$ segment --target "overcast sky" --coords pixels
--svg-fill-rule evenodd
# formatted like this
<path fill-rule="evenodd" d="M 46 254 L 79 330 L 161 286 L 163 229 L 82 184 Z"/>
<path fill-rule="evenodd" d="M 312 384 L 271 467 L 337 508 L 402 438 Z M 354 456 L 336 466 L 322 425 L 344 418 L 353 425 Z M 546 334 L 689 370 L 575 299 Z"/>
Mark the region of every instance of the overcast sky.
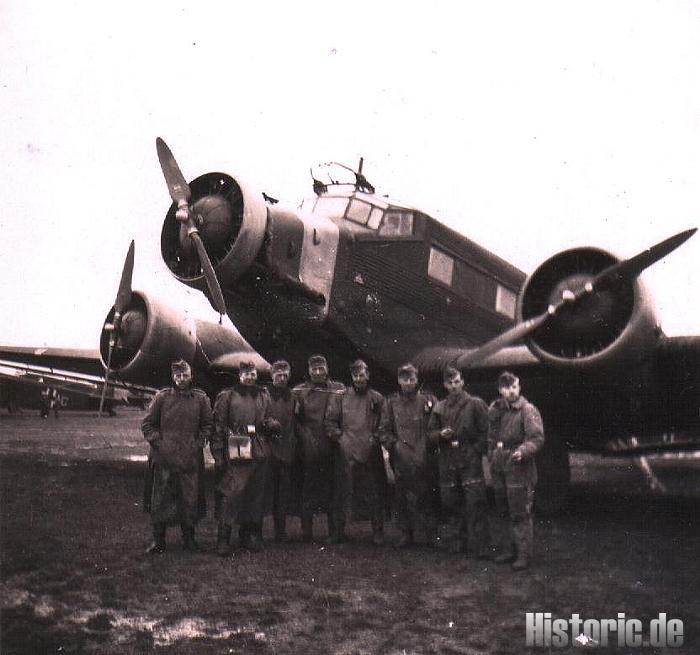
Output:
<path fill-rule="evenodd" d="M 335 3 L 207 2 L 130 2 L 4 0 L 0 6 L 0 93 L 2 190 L 0 270 L 3 315 L 0 344 L 96 347 L 103 318 L 113 302 L 129 240 L 136 238 L 135 287 L 166 295 L 167 299 L 213 319 L 217 316 L 195 291 L 187 292 L 168 274 L 159 254 L 159 231 L 170 201 L 156 157 L 155 137 L 165 138 L 188 179 L 221 168 L 294 205 L 311 191 L 309 165 L 334 159 L 354 166 L 362 154 L 367 176 L 379 191 L 415 204 L 527 272 L 558 249 L 594 244 L 628 256 L 674 233 L 700 224 L 700 4 L 693 1 L 405 3 L 361 2 Z M 700 235 L 644 275 L 667 334 L 700 333 Z"/>

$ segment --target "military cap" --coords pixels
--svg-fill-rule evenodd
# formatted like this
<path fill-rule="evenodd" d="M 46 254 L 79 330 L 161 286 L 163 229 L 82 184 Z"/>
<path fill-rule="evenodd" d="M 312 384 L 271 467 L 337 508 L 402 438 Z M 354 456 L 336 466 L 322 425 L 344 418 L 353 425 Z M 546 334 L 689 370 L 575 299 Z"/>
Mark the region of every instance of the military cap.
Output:
<path fill-rule="evenodd" d="M 255 364 L 251 361 L 242 361 L 239 365 L 239 371 L 240 373 L 244 373 L 251 372 L 256 370 Z"/>
<path fill-rule="evenodd" d="M 281 372 L 286 373 L 290 373 L 291 369 L 290 364 L 285 360 L 278 360 L 273 363 L 271 369 L 271 373 Z"/>
<path fill-rule="evenodd" d="M 326 358 L 322 355 L 316 354 L 309 357 L 308 362 L 308 367 L 322 366 L 326 367 L 328 366 Z"/>
<path fill-rule="evenodd" d="M 406 363 L 398 368 L 398 377 L 409 377 L 414 375 L 417 376 L 418 372 L 417 368 L 411 363 Z"/>
<path fill-rule="evenodd" d="M 171 374 L 180 373 L 186 373 L 191 372 L 191 368 L 189 364 L 185 359 L 179 359 L 172 362 L 171 367 Z"/>
<path fill-rule="evenodd" d="M 368 366 L 362 359 L 358 359 L 349 365 L 351 373 L 355 373 L 363 369 L 370 370 Z"/>

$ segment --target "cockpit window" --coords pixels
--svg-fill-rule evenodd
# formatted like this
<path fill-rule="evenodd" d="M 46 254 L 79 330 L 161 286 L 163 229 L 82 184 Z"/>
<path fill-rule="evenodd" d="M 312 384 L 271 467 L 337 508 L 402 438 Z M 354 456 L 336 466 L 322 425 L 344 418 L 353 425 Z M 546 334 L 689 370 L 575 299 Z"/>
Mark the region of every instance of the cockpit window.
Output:
<path fill-rule="evenodd" d="M 367 225 L 370 228 L 376 230 L 379 226 L 381 222 L 383 213 L 383 209 L 378 207 L 373 207 L 368 220 Z"/>
<path fill-rule="evenodd" d="M 322 214 L 329 217 L 338 218 L 344 217 L 348 201 L 348 197 L 319 197 L 313 211 L 316 214 Z"/>
<path fill-rule="evenodd" d="M 365 202 L 363 202 L 357 199 L 353 199 L 350 203 L 347 213 L 347 218 L 355 222 L 363 225 L 367 224 L 372 208 L 372 206 Z"/>
<path fill-rule="evenodd" d="M 379 230 L 379 234 L 385 236 L 409 236 L 413 234 L 413 215 L 412 211 L 391 209 L 386 211 L 384 217 L 383 221 Z"/>

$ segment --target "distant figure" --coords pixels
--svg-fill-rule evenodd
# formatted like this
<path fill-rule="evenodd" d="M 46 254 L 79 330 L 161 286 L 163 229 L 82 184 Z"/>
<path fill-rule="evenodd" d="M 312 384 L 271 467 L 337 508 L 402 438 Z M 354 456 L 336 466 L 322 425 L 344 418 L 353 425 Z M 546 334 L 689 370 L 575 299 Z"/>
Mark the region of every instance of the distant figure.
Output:
<path fill-rule="evenodd" d="M 515 571 L 528 568 L 532 554 L 533 534 L 532 511 L 537 472 L 534 456 L 544 445 L 543 423 L 539 411 L 521 395 L 520 380 L 511 372 L 504 372 L 498 377 L 497 386 L 501 397 L 493 402 L 489 410 L 489 427 L 488 446 L 497 512 L 502 520 L 509 519 L 512 544 L 503 543 L 507 540 L 502 537 L 500 545 L 502 552 L 494 559 L 498 563 L 513 562 L 512 567 Z"/>
<path fill-rule="evenodd" d="M 418 372 L 413 364 L 408 363 L 398 368 L 398 383 L 401 391 L 388 397 L 380 431 L 382 443 L 389 451 L 396 482 L 396 505 L 401 537 L 396 547 L 403 548 L 413 545 L 415 531 L 418 522 L 422 522 L 427 544 L 433 547 L 437 545 L 436 521 L 432 506 L 429 461 L 428 426 L 430 417 L 437 404 L 437 399 L 432 395 L 418 390 Z"/>
<path fill-rule="evenodd" d="M 47 420 L 49 412 L 50 404 L 50 397 L 51 391 L 49 387 L 45 385 L 42 385 L 40 393 L 40 417 Z"/>
<path fill-rule="evenodd" d="M 49 388 L 49 407 L 53 410 L 54 416 L 57 420 L 59 417 L 59 409 L 61 402 L 61 398 L 60 394 L 57 389 L 53 388 Z"/>
<path fill-rule="evenodd" d="M 487 451 L 488 409 L 484 400 L 466 393 L 461 372 L 453 367 L 446 367 L 443 377 L 444 386 L 448 392 L 448 397 L 439 402 L 430 419 L 430 437 L 439 447 L 438 457 L 441 498 L 444 506 L 455 510 L 461 500 L 464 506 L 460 530 L 463 551 L 469 555 L 484 559 L 490 557 L 486 494 L 482 463 L 482 456 Z"/>
<path fill-rule="evenodd" d="M 308 542 L 313 541 L 313 518 L 315 511 L 319 510 L 327 512 L 329 536 L 335 532 L 333 521 L 332 503 L 334 448 L 325 430 L 324 419 L 328 403 L 331 397 L 343 393 L 345 388 L 344 384 L 329 379 L 327 359 L 322 355 L 312 355 L 308 361 L 309 380 L 295 387 L 293 391 L 297 402 L 296 431 L 301 458 L 303 475 L 301 518 L 303 539 Z"/>
<path fill-rule="evenodd" d="M 230 552 L 230 540 L 233 524 L 238 522 L 241 545 L 254 553 L 262 549 L 262 522 L 264 514 L 264 498 L 267 470 L 267 461 L 270 454 L 269 439 L 278 438 L 281 424 L 270 417 L 270 396 L 266 388 L 256 385 L 257 373 L 254 362 L 242 362 L 239 366 L 240 383 L 220 392 L 216 399 L 214 409 L 215 432 L 211 442 L 211 451 L 219 478 L 217 489 L 222 501 L 219 507 L 217 542 L 217 554 L 225 558 Z"/>
<path fill-rule="evenodd" d="M 291 469 L 295 454 L 296 447 L 295 424 L 295 402 L 288 384 L 291 374 L 291 368 L 288 362 L 284 360 L 280 360 L 273 363 L 271 368 L 272 382 L 270 389 L 270 397 L 269 416 L 280 423 L 279 438 L 270 440 L 271 454 L 269 460 L 268 481 L 272 490 L 274 527 L 275 533 L 275 540 L 279 542 L 287 542 L 286 518 L 291 490 Z"/>
<path fill-rule="evenodd" d="M 360 475 L 363 482 L 363 496 L 370 514 L 374 545 L 382 545 L 384 541 L 384 523 L 386 479 L 379 437 L 379 427 L 385 404 L 383 396 L 369 386 L 370 373 L 367 364 L 360 359 L 350 365 L 352 383 L 344 393 L 332 396 L 329 401 L 324 424 L 329 439 L 337 445 L 335 456 L 333 501 L 334 532 L 330 536 L 331 544 L 345 541 L 345 525 L 351 518 L 354 491 L 357 487 L 356 478 Z"/>
<path fill-rule="evenodd" d="M 180 524 L 184 549 L 190 551 L 200 551 L 195 539 L 195 526 L 201 515 L 200 494 L 202 451 L 205 443 L 213 433 L 213 422 L 210 401 L 204 392 L 193 387 L 191 369 L 187 361 L 179 360 L 171 364 L 172 387 L 160 390 L 154 397 L 142 422 L 142 431 L 151 448 L 149 461 L 153 468 L 153 478 L 149 498 L 154 540 L 146 552 L 156 554 L 164 552 L 166 548 L 166 530 L 169 525 Z"/>

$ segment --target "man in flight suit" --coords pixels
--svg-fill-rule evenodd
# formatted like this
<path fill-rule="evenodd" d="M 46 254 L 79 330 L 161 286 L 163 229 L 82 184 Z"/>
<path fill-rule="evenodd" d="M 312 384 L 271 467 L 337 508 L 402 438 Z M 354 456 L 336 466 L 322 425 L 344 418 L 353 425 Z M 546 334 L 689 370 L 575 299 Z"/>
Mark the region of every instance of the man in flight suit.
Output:
<path fill-rule="evenodd" d="M 329 535 L 334 533 L 333 517 L 331 505 L 333 482 L 334 445 L 329 439 L 324 426 L 324 419 L 328 403 L 331 397 L 343 393 L 345 388 L 343 384 L 329 379 L 327 359 L 322 355 L 312 355 L 308 361 L 309 380 L 295 387 L 293 391 L 297 403 L 296 416 L 296 434 L 301 457 L 303 476 L 301 517 L 303 541 L 313 541 L 313 515 L 316 510 L 327 511 Z"/>
<path fill-rule="evenodd" d="M 202 450 L 213 431 L 212 413 L 209 399 L 203 391 L 193 388 L 190 365 L 185 360 L 178 360 L 170 366 L 174 386 L 159 391 L 154 397 L 142 422 L 142 431 L 150 446 L 150 463 L 153 467 L 153 482 L 149 500 L 153 528 L 154 542 L 146 552 L 154 554 L 164 552 L 166 547 L 166 527 L 179 522 L 182 531 L 184 548 L 191 551 L 199 550 L 195 537 L 195 525 L 200 516 L 199 508 Z"/>
<path fill-rule="evenodd" d="M 371 519 L 374 545 L 383 545 L 383 535 L 386 480 L 380 442 L 378 434 L 380 421 L 384 410 L 384 398 L 380 393 L 369 387 L 369 369 L 364 361 L 358 360 L 350 365 L 352 384 L 343 394 L 332 397 L 328 405 L 325 421 L 326 431 L 330 439 L 337 444 L 333 501 L 333 511 L 336 529 L 329 540 L 334 544 L 345 540 L 345 525 L 351 517 L 353 502 L 353 491 L 356 486 L 356 476 L 364 481 L 364 493 Z"/>
<path fill-rule="evenodd" d="M 280 426 L 279 438 L 271 440 L 271 456 L 269 460 L 268 481 L 272 490 L 274 527 L 276 542 L 287 542 L 286 519 L 289 498 L 291 493 L 291 468 L 295 452 L 295 434 L 294 430 L 295 402 L 288 384 L 292 372 L 289 363 L 283 359 L 273 363 L 271 368 L 272 384 L 269 390 L 270 395 L 269 416 L 279 422 Z"/>
<path fill-rule="evenodd" d="M 502 519 L 510 519 L 510 529 L 513 549 L 517 551 L 517 557 L 511 566 L 515 571 L 528 568 L 532 553 L 533 533 L 532 510 L 537 473 L 534 455 L 544 446 L 544 431 L 540 412 L 520 394 L 520 380 L 511 372 L 504 372 L 498 378 L 497 385 L 500 396 L 489 408 L 489 425 L 488 448 L 497 512 Z M 515 556 L 508 548 L 494 559 L 498 563 L 512 562 Z"/>
<path fill-rule="evenodd" d="M 413 543 L 416 524 L 419 518 L 423 524 L 427 543 L 433 547 L 437 545 L 436 522 L 432 509 L 431 488 L 429 468 L 428 422 L 438 400 L 432 395 L 418 390 L 418 372 L 413 364 L 408 363 L 398 368 L 398 383 L 401 391 L 388 397 L 380 431 L 382 445 L 389 451 L 391 464 L 394 471 L 396 483 L 395 491 L 398 520 L 402 535 L 396 547 L 405 548 Z"/>
<path fill-rule="evenodd" d="M 241 362 L 239 369 L 240 383 L 220 392 L 215 401 L 214 414 L 215 432 L 211 441 L 211 453 L 215 461 L 215 467 L 223 472 L 217 490 L 222 496 L 217 537 L 217 554 L 223 558 L 230 553 L 229 544 L 233 524 L 238 522 L 241 545 L 251 551 L 256 552 L 262 549 L 262 525 L 267 466 L 270 449 L 269 440 L 279 433 L 279 423 L 269 416 L 270 397 L 266 388 L 256 385 L 257 372 L 253 362 Z"/>
<path fill-rule="evenodd" d="M 439 445 L 438 454 L 441 498 L 445 507 L 456 508 L 460 495 L 465 506 L 461 526 L 462 550 L 483 559 L 490 557 L 487 515 L 487 505 L 481 456 L 487 451 L 488 408 L 482 399 L 467 393 L 464 389 L 464 381 L 459 370 L 447 366 L 443 376 L 444 385 L 448 392 L 447 398 L 439 402 L 431 417 L 429 427 L 431 440 Z"/>

